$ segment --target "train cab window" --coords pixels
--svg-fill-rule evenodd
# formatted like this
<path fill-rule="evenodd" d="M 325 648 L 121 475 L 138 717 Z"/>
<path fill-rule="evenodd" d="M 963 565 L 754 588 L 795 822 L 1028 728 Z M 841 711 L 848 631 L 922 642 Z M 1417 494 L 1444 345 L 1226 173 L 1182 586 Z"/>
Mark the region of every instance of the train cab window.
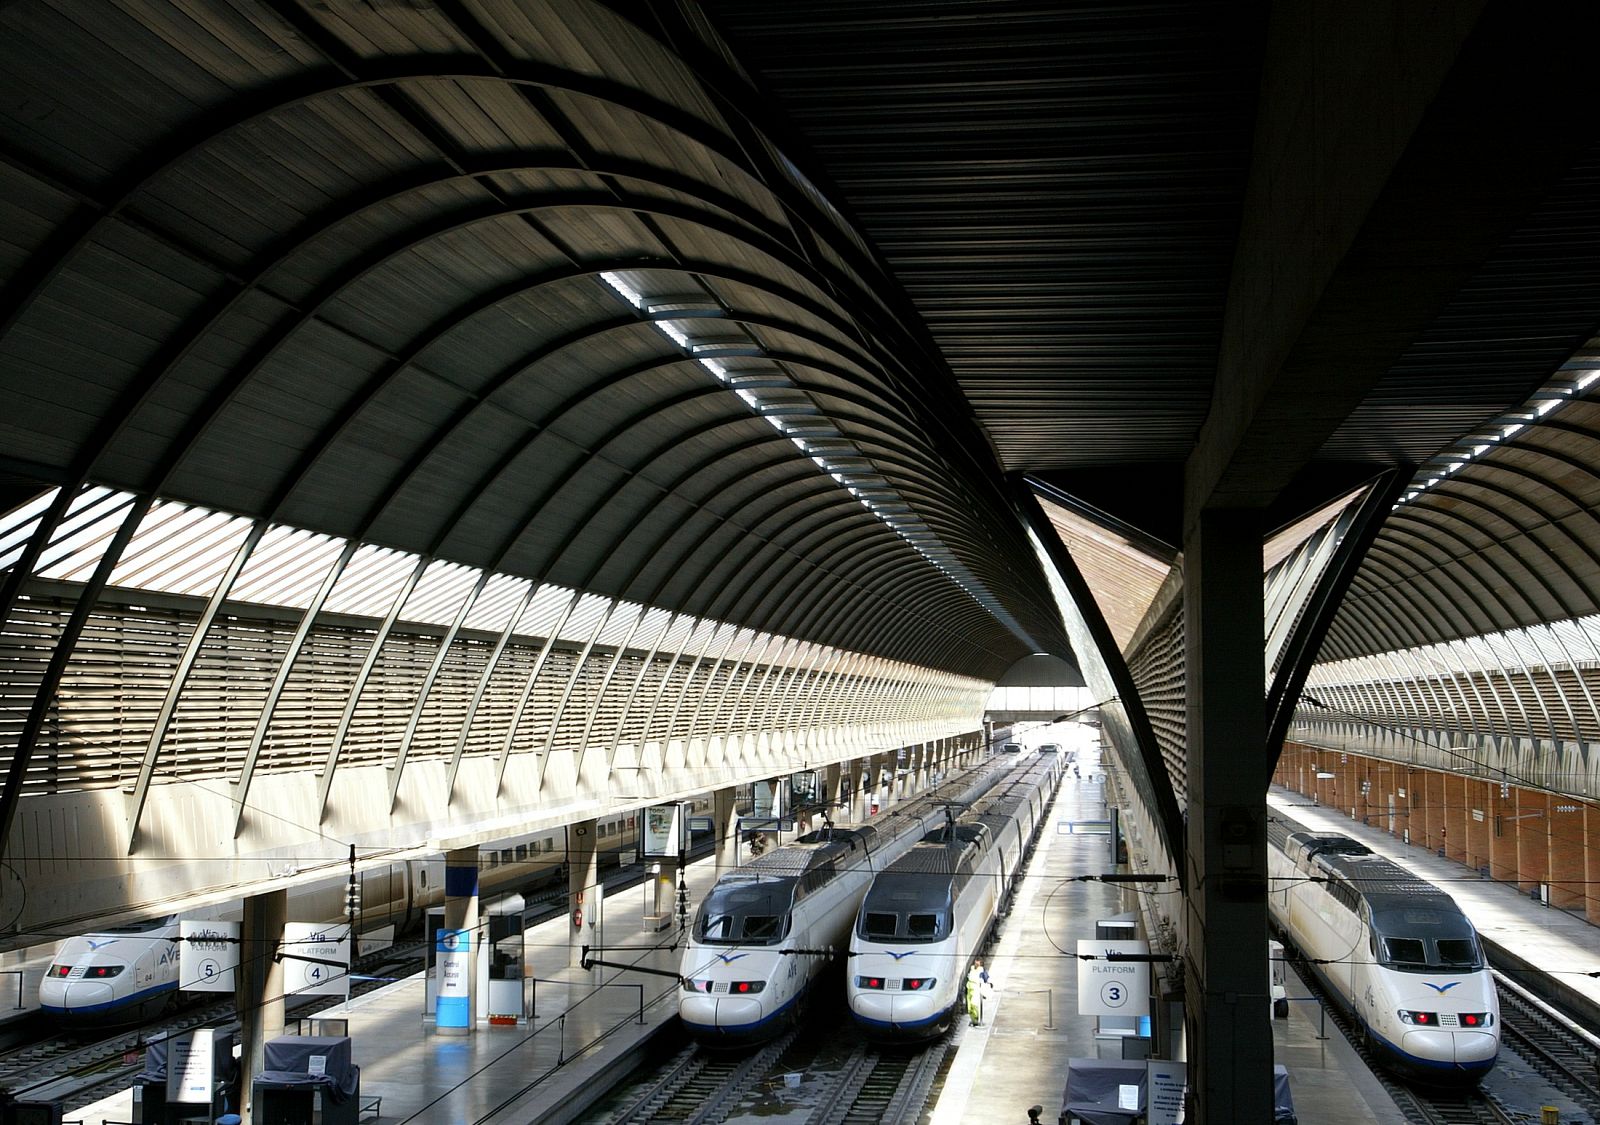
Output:
<path fill-rule="evenodd" d="M 1476 968 L 1479 960 L 1476 944 L 1469 939 L 1439 939 L 1436 943 L 1439 961 L 1445 965 L 1472 968 Z"/>
<path fill-rule="evenodd" d="M 1391 937 L 1384 939 L 1385 960 L 1394 965 L 1422 965 L 1426 963 L 1423 941 L 1419 939 Z"/>
<path fill-rule="evenodd" d="M 1372 920 L 1373 930 L 1380 936 L 1381 960 L 1392 968 L 1409 972 L 1475 971 L 1483 966 L 1482 954 L 1470 922 L 1460 914 L 1450 911 L 1411 907 L 1374 912 Z"/>
<path fill-rule="evenodd" d="M 863 929 L 866 938 L 887 939 L 893 938 L 897 930 L 898 916 L 891 913 L 869 912 L 865 916 Z"/>
<path fill-rule="evenodd" d="M 779 937 L 780 921 L 776 915 L 745 915 L 743 922 L 743 935 L 746 940 L 757 941 L 764 941 Z"/>
<path fill-rule="evenodd" d="M 785 936 L 794 895 L 794 886 L 791 881 L 741 882 L 714 886 L 702 904 L 695 926 L 696 939 L 709 944 L 775 943 Z"/>
<path fill-rule="evenodd" d="M 937 937 L 939 931 L 938 916 L 934 914 L 910 914 L 907 920 L 907 932 L 913 938 L 933 939 Z"/>

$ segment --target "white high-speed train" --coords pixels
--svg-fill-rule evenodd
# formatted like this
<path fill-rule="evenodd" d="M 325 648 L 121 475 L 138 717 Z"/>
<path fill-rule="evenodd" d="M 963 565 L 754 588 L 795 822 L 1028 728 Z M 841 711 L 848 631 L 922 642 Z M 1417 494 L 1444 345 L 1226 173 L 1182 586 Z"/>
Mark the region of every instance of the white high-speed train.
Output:
<path fill-rule="evenodd" d="M 876 876 L 862 903 L 850 941 L 847 994 L 850 1013 L 871 1035 L 891 1039 L 924 1039 L 944 1033 L 962 1007 L 966 973 L 1013 890 L 1021 859 L 1036 835 L 1049 800 L 1060 780 L 1062 763 L 1057 754 L 1042 752 L 1032 760 L 1021 760 L 1002 783 L 983 796 L 969 812 L 934 831 Z"/>
<path fill-rule="evenodd" d="M 118 1026 L 146 1019 L 164 1010 L 179 994 L 179 919 L 174 915 L 70 938 L 59 945 L 38 986 L 41 1013 L 53 1023 L 64 1028 Z M 393 928 L 395 934 L 420 928 L 429 908 L 443 903 L 444 861 L 441 857 L 369 868 L 359 872 L 362 935 Z M 553 828 L 480 849 L 479 892 L 482 897 L 513 891 L 529 892 L 558 884 L 565 878 L 567 858 L 566 828 Z M 293 920 L 343 922 L 348 878 L 337 876 L 289 891 L 286 915 Z M 636 852 L 639 814 L 635 811 L 602 818 L 597 826 L 599 866 L 604 869 L 631 862 Z M 189 912 L 190 920 L 238 919 L 239 906 Z M 691 801 L 691 817 L 700 818 L 711 808 L 709 796 Z"/>
<path fill-rule="evenodd" d="M 1473 925 L 1450 896 L 1347 836 L 1310 831 L 1274 810 L 1269 827 L 1269 904 L 1273 920 L 1303 955 L 1338 1003 L 1354 1016 L 1368 1045 L 1383 1066 L 1414 1079 L 1437 1084 L 1476 1084 L 1496 1063 L 1500 1033 L 1497 994 Z"/>
<path fill-rule="evenodd" d="M 873 876 L 944 820 L 943 801 L 970 802 L 1007 775 L 1003 769 L 989 764 L 955 775 L 936 788 L 861 826 L 829 826 L 754 858 L 718 879 L 699 906 L 681 964 L 680 1020 L 691 1034 L 710 1045 L 738 1045 L 771 1039 L 798 1017 L 800 1002 L 831 957 L 844 955 L 851 925 Z"/>

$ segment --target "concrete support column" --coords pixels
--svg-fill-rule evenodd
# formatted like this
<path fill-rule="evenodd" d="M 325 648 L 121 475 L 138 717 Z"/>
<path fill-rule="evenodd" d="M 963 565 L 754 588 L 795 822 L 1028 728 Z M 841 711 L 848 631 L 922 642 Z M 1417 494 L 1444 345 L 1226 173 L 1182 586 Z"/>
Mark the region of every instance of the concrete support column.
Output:
<path fill-rule="evenodd" d="M 874 804 L 878 815 L 885 811 L 888 803 L 888 794 L 884 785 L 885 755 L 881 754 L 870 755 L 868 767 L 868 788 L 866 812 L 869 817 L 874 815 Z"/>
<path fill-rule="evenodd" d="M 1273 1054 L 1266 958 L 1266 783 L 1268 771 L 1264 693 L 1262 539 L 1259 513 L 1249 510 L 1204 510 L 1184 547 L 1188 769 L 1186 1024 L 1190 1090 L 1198 1112 L 1187 1119 L 1200 1125 L 1272 1120 Z"/>
<path fill-rule="evenodd" d="M 241 1115 L 244 1125 L 250 1125 L 252 1118 L 253 1078 L 263 1070 L 264 1042 L 282 1035 L 284 1024 L 284 972 L 278 955 L 287 915 L 287 891 L 280 890 L 244 899 L 241 929 L 240 965 L 236 973 L 235 1001 L 240 1023 L 240 1085 Z"/>
<path fill-rule="evenodd" d="M 603 892 L 599 879 L 598 856 L 598 821 L 592 819 L 576 823 L 568 829 L 569 904 L 569 967 L 581 966 L 584 945 L 596 946 L 596 924 L 602 909 Z"/>
<path fill-rule="evenodd" d="M 479 1005 L 477 972 L 487 927 L 480 925 L 478 894 L 478 848 L 472 847 L 447 852 L 445 858 L 445 879 L 442 930 L 466 934 L 464 966 L 467 982 L 467 1003 L 463 1021 L 460 1014 L 449 1010 L 455 998 L 446 995 L 442 983 L 436 1000 L 435 1029 L 439 1034 L 466 1035 L 475 1030 Z"/>
<path fill-rule="evenodd" d="M 824 768 L 820 792 L 821 799 L 825 806 L 823 816 L 828 821 L 842 821 L 848 819 L 836 805 L 839 799 L 842 771 L 840 763 L 834 762 Z"/>
<path fill-rule="evenodd" d="M 737 843 L 736 839 L 737 825 L 736 792 L 732 787 L 713 791 L 714 864 L 718 876 L 736 867 Z"/>
<path fill-rule="evenodd" d="M 843 819 L 851 823 L 858 824 L 864 819 L 864 794 L 867 763 L 864 759 L 856 758 L 849 763 L 849 776 L 850 782 L 847 807 Z"/>

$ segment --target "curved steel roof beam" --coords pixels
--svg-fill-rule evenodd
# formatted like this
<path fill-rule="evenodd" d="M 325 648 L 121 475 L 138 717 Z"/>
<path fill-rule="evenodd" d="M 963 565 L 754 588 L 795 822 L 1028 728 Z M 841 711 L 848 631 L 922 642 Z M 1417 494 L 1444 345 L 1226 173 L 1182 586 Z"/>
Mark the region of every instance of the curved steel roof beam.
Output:
<path fill-rule="evenodd" d="M 808 591 L 801 584 L 788 600 L 785 616 L 780 619 L 779 631 L 800 636 L 814 635 L 812 630 L 818 626 L 817 615 L 826 611 L 828 591 L 817 585 L 814 577 L 808 579 L 813 587 Z M 898 567 L 908 572 L 924 572 L 942 589 L 950 590 L 957 599 L 967 597 L 959 589 L 941 578 L 936 570 L 913 550 L 897 558 L 878 549 L 873 552 L 875 557 L 867 563 L 864 573 L 878 577 L 886 567 Z M 963 637 L 966 644 L 995 656 L 999 655 L 972 637 Z M 973 601 L 972 609 L 988 621 L 993 619 Z M 1009 632 L 996 624 L 1000 633 L 1009 637 Z M 942 601 L 949 605 L 952 600 L 948 595 Z M 957 631 L 946 625 L 946 632 Z"/>
<path fill-rule="evenodd" d="M 1438 593 L 1438 583 L 1424 579 L 1420 564 L 1427 561 L 1426 549 L 1416 549 L 1404 544 L 1388 544 L 1381 541 L 1374 544 L 1368 556 L 1374 567 L 1386 567 L 1395 576 L 1392 585 L 1355 603 L 1372 623 L 1374 632 L 1384 641 L 1375 651 L 1402 649 L 1413 645 L 1418 637 L 1438 638 L 1442 636 L 1471 634 L 1472 626 L 1470 615 L 1455 599 Z M 1409 622 L 1410 632 L 1393 627 L 1396 620 Z"/>
<path fill-rule="evenodd" d="M 1448 629 L 1426 628 L 1413 637 L 1437 637 L 1452 634 L 1463 637 L 1482 631 L 1482 624 L 1493 615 L 1479 595 L 1488 592 L 1474 573 L 1447 573 L 1437 566 L 1437 561 L 1446 554 L 1443 544 L 1424 534 L 1396 529 L 1396 534 L 1385 534 L 1372 548 L 1373 555 L 1395 559 L 1397 568 L 1403 559 L 1410 573 L 1402 585 L 1391 590 L 1386 598 L 1391 608 L 1407 599 L 1409 587 L 1432 587 L 1441 591 L 1444 603 L 1435 607 L 1438 621 L 1454 623 Z M 1394 648 L 1413 647 L 1415 640 L 1400 636 Z M 1474 579 L 1470 587 L 1462 581 L 1463 577 Z M 1442 593 L 1448 584 L 1449 594 Z"/>
<path fill-rule="evenodd" d="M 1573 508 L 1573 512 L 1562 520 L 1581 517 L 1600 530 L 1600 516 L 1592 505 L 1554 477 L 1497 459 L 1474 462 L 1474 467 L 1508 474 L 1537 484 L 1541 488 L 1567 501 Z M 1511 449 L 1533 458 L 1550 461 L 1570 472 L 1580 472 L 1592 479 L 1600 480 L 1594 465 L 1581 462 L 1557 450 L 1520 441 L 1503 443 L 1502 448 Z M 1595 541 L 1572 532 L 1562 525 L 1561 530 L 1592 563 L 1596 571 L 1600 571 L 1600 548 Z M 1555 525 L 1556 520 L 1546 515 L 1548 521 Z"/>
<path fill-rule="evenodd" d="M 648 463 L 698 437 L 727 425 L 727 420 L 719 420 L 694 430 L 687 431 L 660 445 L 653 451 L 642 458 L 631 472 L 635 478 L 648 481 Z M 802 466 L 806 474 L 814 477 L 827 490 L 846 496 L 864 512 L 869 511 L 861 501 L 804 455 L 796 452 L 792 443 L 774 431 L 774 435 L 786 443 L 792 455 L 787 459 L 797 466 Z M 924 501 L 924 509 L 933 508 L 936 513 L 955 522 L 965 513 L 946 509 L 944 498 L 931 498 Z M 834 419 L 864 429 L 876 428 L 874 419 L 847 418 L 836 414 Z M 955 524 L 957 534 L 948 535 L 949 540 L 956 543 L 966 540 L 961 524 Z M 586 523 L 598 516 L 598 509 L 592 509 L 583 517 Z M 707 460 L 692 469 L 696 474 L 709 466 L 714 462 Z M 750 528 L 763 538 L 759 530 L 759 520 L 749 524 Z M 669 493 L 663 490 L 663 498 Z"/>
<path fill-rule="evenodd" d="M 1514 526 L 1525 541 L 1538 547 L 1538 558 L 1553 564 L 1566 578 L 1568 590 L 1584 590 L 1584 584 L 1562 555 L 1540 543 L 1537 534 L 1542 528 L 1548 530 L 1594 560 L 1596 554 L 1543 507 L 1526 494 L 1483 479 L 1484 472 L 1475 472 L 1470 476 L 1457 476 L 1434 490 L 1435 494 L 1444 495 L 1489 513 Z M 1568 617 L 1578 616 L 1582 611 L 1573 607 L 1564 594 L 1517 550 L 1497 535 L 1489 540 L 1516 561 L 1533 581 L 1545 589 L 1550 599 Z M 1511 517 L 1509 510 L 1494 508 L 1473 496 L 1463 494 L 1463 489 L 1479 489 L 1509 501 L 1512 506 L 1526 508 L 1538 517 L 1539 526 L 1526 524 Z M 1544 484 L 1543 478 L 1509 470 L 1508 474 L 1530 483 Z M 1477 530 L 1482 525 L 1451 512 Z"/>
<path fill-rule="evenodd" d="M 167 449 L 156 488 L 179 469 L 186 457 L 238 393 L 302 329 L 321 316 L 329 304 L 343 297 L 348 289 L 373 277 L 378 271 L 429 242 L 477 226 L 544 211 L 601 210 L 669 216 L 682 211 L 681 216 L 707 228 L 730 227 L 720 232 L 742 247 L 761 253 L 762 248 L 743 236 L 744 232 L 715 218 L 657 201 L 620 202 L 607 192 L 565 192 L 536 193 L 536 202 L 509 208 L 498 204 L 461 208 L 405 230 L 403 238 L 392 238 L 358 253 L 320 281 L 293 315 L 255 341 L 221 386 L 213 388 Z M 781 289 L 758 275 L 746 275 L 719 262 L 684 263 L 686 270 L 740 281 L 804 310 L 825 323 L 837 318 L 802 295 Z M 638 267 L 638 262 L 587 263 L 589 274 Z M 171 365 L 146 377 L 152 389 L 170 373 Z"/>
<path fill-rule="evenodd" d="M 1500 607 L 1504 616 L 1501 620 L 1516 624 L 1539 612 L 1531 598 L 1491 554 L 1498 545 L 1498 537 L 1486 525 L 1463 514 L 1463 507 L 1477 508 L 1517 527 L 1509 517 L 1472 499 L 1452 493 L 1453 507 L 1412 505 L 1393 514 L 1389 523 L 1395 534 L 1421 534 L 1416 528 L 1425 527 L 1454 544 L 1458 550 L 1443 554 L 1444 563 L 1434 562 L 1435 572 L 1447 572 L 1456 568 L 1471 576 Z M 1457 528 L 1465 527 L 1478 537 L 1479 546 Z M 1508 595 L 1513 595 L 1524 612 L 1518 613 Z M 1502 551 L 1505 556 L 1522 565 L 1512 552 Z M 1488 581 L 1480 571 L 1488 571 Z"/>
<path fill-rule="evenodd" d="M 779 467 L 794 466 L 798 471 L 800 467 L 793 456 L 794 448 L 792 440 L 770 428 L 766 434 L 734 444 L 714 447 L 714 456 L 701 458 L 681 471 L 673 478 L 654 486 L 658 496 L 644 513 L 634 520 L 627 533 L 614 542 L 606 553 L 597 560 L 588 577 L 589 583 L 621 557 L 631 557 L 635 560 L 617 586 L 624 591 L 632 589 L 645 567 L 655 560 L 664 543 L 676 529 L 668 529 L 665 535 L 657 535 L 649 547 L 625 552 L 625 548 L 634 534 L 647 525 L 667 497 L 688 491 L 699 475 L 719 466 L 723 459 L 741 457 L 759 450 L 773 452 L 779 455 L 767 459 L 748 476 L 755 476 Z M 646 604 L 653 604 L 662 584 L 659 580 L 652 592 L 632 598 Z M 745 428 L 747 417 L 723 422 L 720 428 Z M 701 436 L 708 436 L 716 431 L 708 427 Z"/>

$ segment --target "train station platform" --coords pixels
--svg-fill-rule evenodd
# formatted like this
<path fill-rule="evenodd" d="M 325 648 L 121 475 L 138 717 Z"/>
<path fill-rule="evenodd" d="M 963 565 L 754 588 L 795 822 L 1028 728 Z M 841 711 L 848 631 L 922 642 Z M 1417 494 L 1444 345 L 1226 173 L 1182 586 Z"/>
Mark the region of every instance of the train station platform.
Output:
<path fill-rule="evenodd" d="M 359 1067 L 363 1125 L 558 1125 L 595 1119 L 587 1114 L 615 1080 L 659 1035 L 683 1036 L 677 1020 L 676 979 L 610 967 L 587 970 L 568 966 L 571 922 L 564 916 L 527 929 L 524 956 L 531 969 L 532 1018 L 519 1025 L 480 1025 L 469 1035 L 442 1034 L 424 1019 L 426 981 L 419 973 L 318 1014 L 321 1020 L 346 1020 L 354 1063 Z M 600 923 L 585 926 L 587 939 L 606 949 L 595 956 L 675 973 L 682 955 L 673 949 L 678 930 L 646 931 L 645 916 L 655 908 L 646 888 L 637 887 L 608 894 Z M 130 1090 L 66 1117 L 87 1125 L 137 1121 Z M 691 863 L 684 873 L 692 901 L 697 903 L 715 880 L 714 861 L 709 856 Z"/>
<path fill-rule="evenodd" d="M 443 1035 L 424 1020 L 425 980 L 413 975 L 323 1014 L 323 1018 L 347 1019 L 364 1102 L 381 1099 L 361 1120 L 386 1125 L 554 1125 L 601 1120 L 597 1105 L 637 1057 L 688 1043 L 676 1018 L 676 981 L 613 966 L 586 970 L 568 967 L 570 920 L 560 917 L 527 930 L 525 956 L 533 971 L 533 1018 L 517 1026 L 480 1026 L 472 1035 Z M 1101 1056 L 1109 1048 L 1096 1034 L 1095 1017 L 1077 1015 L 1077 940 L 1094 936 L 1095 919 L 1115 916 L 1124 909 L 1117 887 L 1075 877 L 1108 871 L 1108 836 L 1074 830 L 1106 819 L 1104 788 L 1087 760 L 1082 781 L 1067 775 L 1011 911 L 986 959 L 996 982 L 992 1008 L 983 1026 L 958 1029 L 954 1056 L 931 1116 L 936 1125 L 1025 1119 L 1028 1106 L 1042 1105 L 1044 1123 L 1057 1120 L 1069 1059 Z M 1404 1118 L 1332 1027 L 1321 1035 L 1316 1004 L 1296 1003 L 1288 1019 L 1273 1021 L 1279 1061 L 1287 1065 L 1301 1125 L 1398 1125 Z M 675 930 L 650 932 L 644 920 L 654 907 L 641 887 L 608 895 L 603 925 L 591 928 L 604 959 L 674 972 L 679 964 Z M 130 1091 L 67 1116 L 88 1125 L 137 1120 Z M 699 902 L 716 878 L 708 857 L 685 869 L 692 902 Z"/>
<path fill-rule="evenodd" d="M 1026 1121 L 1029 1106 L 1042 1105 L 1041 1122 L 1053 1125 L 1060 1111 L 1070 1058 L 1122 1057 L 1118 1038 L 1096 1035 L 1096 1016 L 1078 1015 L 1077 941 L 1095 937 L 1095 920 L 1116 917 L 1124 908 L 1120 889 L 1105 883 L 1075 881 L 1079 876 L 1110 871 L 1108 836 L 1073 831 L 1108 817 L 1096 762 L 1080 761 L 1083 779 L 1066 776 L 1038 843 L 1022 887 L 986 962 L 995 980 L 995 1009 L 982 1026 L 959 1029 L 960 1042 L 931 1118 L 933 1125 Z M 1290 974 L 1290 1017 L 1273 1021 L 1276 1061 L 1287 1068 L 1299 1125 L 1401 1125 L 1405 1118 L 1370 1071 L 1333 1027 L 1319 1019 L 1319 1007 Z"/>

